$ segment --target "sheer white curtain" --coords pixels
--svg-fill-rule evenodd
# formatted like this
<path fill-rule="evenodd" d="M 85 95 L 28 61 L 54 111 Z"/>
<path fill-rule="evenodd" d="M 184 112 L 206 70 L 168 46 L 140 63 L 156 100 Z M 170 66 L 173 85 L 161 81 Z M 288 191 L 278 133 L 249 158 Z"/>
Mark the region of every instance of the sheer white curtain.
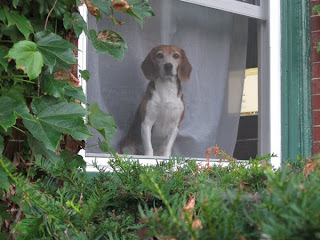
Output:
<path fill-rule="evenodd" d="M 143 75 L 140 66 L 145 57 L 154 46 L 161 44 L 172 44 L 177 45 L 184 49 L 193 68 L 192 76 L 190 81 L 182 84 L 186 106 L 185 117 L 181 124 L 179 132 L 174 145 L 172 154 L 190 157 L 205 157 L 206 148 L 217 145 L 231 155 L 232 155 L 236 141 L 240 112 L 244 75 L 246 62 L 248 22 L 249 18 L 174 0 L 149 0 L 150 5 L 154 8 L 156 16 L 146 21 L 142 29 L 136 21 L 128 17 L 120 17 L 126 24 L 116 27 L 108 18 L 96 23 L 95 18 L 89 17 L 88 21 L 89 27 L 97 30 L 112 29 L 120 33 L 127 42 L 129 48 L 122 63 L 104 54 L 97 54 L 91 45 L 88 46 L 88 69 L 91 73 L 91 78 L 88 83 L 88 99 L 90 103 L 97 102 L 104 111 L 113 115 L 118 126 L 118 130 L 113 141 L 113 145 L 118 151 L 118 143 L 126 134 L 145 91 L 148 82 Z M 98 135 L 94 138 L 89 140 L 87 145 L 91 145 L 97 142 Z M 89 148 L 87 152 L 99 152 L 98 148 Z"/>

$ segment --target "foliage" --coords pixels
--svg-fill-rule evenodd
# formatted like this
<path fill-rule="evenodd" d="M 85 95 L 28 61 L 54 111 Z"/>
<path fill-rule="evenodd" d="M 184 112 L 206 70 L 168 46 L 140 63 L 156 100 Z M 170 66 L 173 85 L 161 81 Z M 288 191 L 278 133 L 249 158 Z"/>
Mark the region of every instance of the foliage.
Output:
<path fill-rule="evenodd" d="M 114 18 L 114 10 L 132 16 L 141 25 L 146 17 L 153 17 L 153 11 L 146 0 L 95 0 L 91 1 L 67 0 L 41 0 L 0 0 L 0 166 L 0 191 L 1 195 L 0 206 L 1 239 L 98 239 L 94 234 L 105 238 L 109 233 L 103 229 L 111 226 L 105 221 L 95 225 L 99 203 L 106 201 L 109 196 L 105 195 L 102 188 L 85 184 L 88 178 L 85 172 L 85 162 L 78 153 L 80 149 L 85 147 L 84 141 L 93 135 L 89 131 L 88 125 L 102 134 L 100 143 L 104 150 L 109 151 L 111 140 L 116 130 L 116 126 L 112 116 L 102 112 L 96 103 L 90 105 L 87 101 L 82 89 L 78 84 L 76 53 L 77 49 L 76 45 L 77 39 L 82 33 L 87 35 L 98 52 L 106 53 L 120 60 L 124 59 L 124 52 L 128 49 L 125 41 L 116 31 L 87 29 L 87 25 L 77 8 L 84 3 L 91 13 L 99 19 L 104 15 L 121 28 L 122 21 Z M 84 80 L 89 81 L 90 73 L 82 68 L 79 72 Z M 88 118 L 88 124 L 83 120 Z"/>

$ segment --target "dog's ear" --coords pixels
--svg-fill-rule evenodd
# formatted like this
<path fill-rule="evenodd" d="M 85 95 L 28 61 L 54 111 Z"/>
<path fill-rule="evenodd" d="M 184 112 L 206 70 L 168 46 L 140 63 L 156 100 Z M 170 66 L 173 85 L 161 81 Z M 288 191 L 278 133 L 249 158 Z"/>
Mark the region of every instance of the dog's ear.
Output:
<path fill-rule="evenodd" d="M 178 77 L 181 81 L 186 82 L 189 80 L 190 80 L 190 76 L 192 71 L 192 67 L 186 55 L 184 50 L 181 50 L 182 57 L 182 61 L 181 64 L 178 69 Z"/>
<path fill-rule="evenodd" d="M 142 63 L 141 66 L 141 70 L 142 68 L 143 73 L 147 79 L 151 81 L 156 80 L 159 76 L 159 69 L 158 65 L 155 65 L 153 60 L 154 54 L 155 49 L 152 49 L 151 52 L 150 52 Z"/>

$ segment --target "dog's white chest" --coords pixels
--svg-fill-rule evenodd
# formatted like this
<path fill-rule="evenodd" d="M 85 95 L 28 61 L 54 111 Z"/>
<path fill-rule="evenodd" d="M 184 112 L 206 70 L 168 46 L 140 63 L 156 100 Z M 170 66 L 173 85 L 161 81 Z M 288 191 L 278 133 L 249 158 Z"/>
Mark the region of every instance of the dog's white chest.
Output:
<path fill-rule="evenodd" d="M 146 112 L 146 119 L 150 120 L 151 124 L 153 121 L 152 132 L 152 138 L 161 138 L 167 136 L 172 130 L 178 126 L 180 119 L 182 113 L 184 109 L 183 103 L 180 97 L 178 97 L 178 89 L 176 81 L 171 81 L 167 80 L 165 81 L 155 81 L 155 91 L 153 91 L 152 96 L 147 105 Z"/>

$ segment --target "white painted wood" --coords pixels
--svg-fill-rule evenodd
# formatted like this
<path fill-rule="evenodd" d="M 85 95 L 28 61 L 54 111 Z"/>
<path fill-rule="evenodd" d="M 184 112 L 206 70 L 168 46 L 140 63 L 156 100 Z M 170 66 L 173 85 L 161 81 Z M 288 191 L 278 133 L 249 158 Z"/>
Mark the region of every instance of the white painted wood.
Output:
<path fill-rule="evenodd" d="M 266 4 L 267 0 L 263 0 L 260 2 L 265 2 L 259 6 L 251 4 L 241 2 L 233 0 L 179 0 L 181 1 L 191 3 L 198 5 L 216 9 L 228 12 L 246 16 L 254 18 L 263 20 L 267 20 L 268 15 L 266 9 L 267 9 L 267 5 Z"/>
<path fill-rule="evenodd" d="M 269 28 L 270 36 L 269 40 L 270 62 L 270 94 L 270 152 L 276 154 L 277 158 L 273 158 L 271 162 L 274 167 L 278 168 L 281 164 L 281 10 L 281 1 L 277 0 L 270 0 L 269 11 Z"/>

